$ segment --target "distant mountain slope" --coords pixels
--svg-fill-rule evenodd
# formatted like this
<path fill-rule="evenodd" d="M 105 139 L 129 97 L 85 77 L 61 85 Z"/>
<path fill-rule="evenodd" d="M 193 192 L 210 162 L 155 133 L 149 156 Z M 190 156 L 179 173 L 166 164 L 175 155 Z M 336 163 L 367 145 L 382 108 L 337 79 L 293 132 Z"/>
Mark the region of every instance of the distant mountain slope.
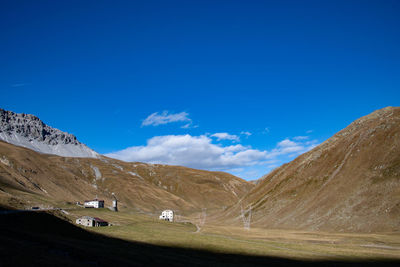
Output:
<path fill-rule="evenodd" d="M 71 157 L 86 157 L 95 158 L 99 156 L 96 152 L 79 142 L 74 135 L 67 133 L 51 127 L 42 122 L 38 117 L 28 114 L 20 114 L 0 109 L 0 140 L 16 145 L 25 147 L 43 153 Z"/>
<path fill-rule="evenodd" d="M 158 212 L 164 209 L 173 209 L 180 214 L 200 211 L 204 208 L 211 212 L 215 210 L 219 212 L 236 203 L 253 185 L 241 179 L 229 174 L 220 172 L 211 172 L 176 166 L 156 165 L 141 163 L 130 163 L 104 157 L 96 158 L 68 158 L 45 154 L 40 154 L 34 151 L 6 143 L 0 141 L 0 203 L 10 206 L 21 207 L 49 203 L 53 205 L 60 203 L 82 201 L 93 198 L 97 196 L 106 200 L 105 206 L 111 206 L 112 197 L 110 193 L 115 192 L 120 202 L 120 207 L 128 209 L 146 212 Z"/>
<path fill-rule="evenodd" d="M 266 176 L 242 199 L 238 205 L 227 210 L 219 220 L 225 222 L 241 223 L 240 213 L 241 207 L 245 210 L 252 206 L 252 225 L 271 228 L 285 228 L 315 230 L 354 231 L 400 231 L 400 107 L 389 107 L 374 112 L 357 120 L 314 149 L 300 156 L 293 161 L 278 168 Z"/>

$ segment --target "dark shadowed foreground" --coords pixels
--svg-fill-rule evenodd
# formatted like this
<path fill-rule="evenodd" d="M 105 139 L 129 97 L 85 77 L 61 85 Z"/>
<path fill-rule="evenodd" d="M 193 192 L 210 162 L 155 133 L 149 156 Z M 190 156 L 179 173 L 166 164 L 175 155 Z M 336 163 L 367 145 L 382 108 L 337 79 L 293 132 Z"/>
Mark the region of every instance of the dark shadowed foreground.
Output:
<path fill-rule="evenodd" d="M 245 266 L 320 266 L 400 266 L 400 261 L 393 260 L 356 261 L 305 261 L 273 257 L 262 257 L 246 255 L 221 254 L 208 251 L 174 247 L 159 246 L 107 237 L 102 235 L 86 231 L 50 214 L 42 212 L 19 212 L 19 213 L 0 214 L 0 266 L 109 266 Z"/>

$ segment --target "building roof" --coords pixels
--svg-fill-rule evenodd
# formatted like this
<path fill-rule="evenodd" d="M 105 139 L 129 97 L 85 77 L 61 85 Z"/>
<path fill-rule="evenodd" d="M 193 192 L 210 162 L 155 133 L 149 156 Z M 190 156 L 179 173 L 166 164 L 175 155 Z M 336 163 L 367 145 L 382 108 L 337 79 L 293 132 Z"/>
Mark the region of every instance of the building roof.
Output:
<path fill-rule="evenodd" d="M 172 212 L 173 214 L 173 211 L 171 210 L 165 210 L 162 212 Z"/>
<path fill-rule="evenodd" d="M 104 202 L 104 200 L 94 199 L 92 200 L 85 200 L 85 202 L 89 202 L 94 201 Z"/>
<path fill-rule="evenodd" d="M 94 220 L 98 222 L 106 222 L 107 224 L 107 221 L 105 221 L 99 218 L 95 217 L 94 216 Z"/>
<path fill-rule="evenodd" d="M 107 224 L 107 221 L 105 221 L 97 217 L 83 216 L 78 219 L 82 219 L 93 220 L 99 222 L 106 222 Z"/>
<path fill-rule="evenodd" d="M 88 216 L 83 216 L 78 219 L 83 219 L 94 220 L 95 218 Z"/>

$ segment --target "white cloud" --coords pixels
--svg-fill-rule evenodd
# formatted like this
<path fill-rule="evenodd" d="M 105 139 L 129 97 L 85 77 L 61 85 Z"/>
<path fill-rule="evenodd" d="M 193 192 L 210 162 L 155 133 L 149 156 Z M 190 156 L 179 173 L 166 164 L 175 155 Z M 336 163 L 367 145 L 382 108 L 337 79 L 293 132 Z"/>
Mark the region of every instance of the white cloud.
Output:
<path fill-rule="evenodd" d="M 212 144 L 212 139 L 204 135 L 198 136 L 192 136 L 188 135 L 177 135 L 157 136 L 148 140 L 146 146 L 136 146 L 112 153 L 106 154 L 106 156 L 127 161 L 137 161 L 162 164 L 181 165 L 195 168 L 215 170 L 224 170 L 257 164 L 260 161 L 267 157 L 267 151 L 262 151 L 245 147 L 241 145 L 222 146 L 217 144 Z"/>
<path fill-rule="evenodd" d="M 278 143 L 278 146 L 281 147 L 292 147 L 297 145 L 298 144 L 288 139 L 286 139 Z"/>
<path fill-rule="evenodd" d="M 179 128 L 185 129 L 196 128 L 200 127 L 197 125 L 193 125 L 191 121 L 190 123 L 184 125 Z"/>
<path fill-rule="evenodd" d="M 160 114 L 157 112 L 153 113 L 146 118 L 142 123 L 142 126 L 151 126 L 149 125 L 155 126 L 176 122 L 190 122 L 182 127 L 184 128 L 189 128 L 192 122 L 192 121 L 188 116 L 190 115 L 186 112 L 174 113 L 169 114 L 169 112 L 168 111 L 164 111 Z"/>
<path fill-rule="evenodd" d="M 303 140 L 305 140 L 309 139 L 309 136 L 297 136 L 292 138 L 297 141 Z"/>
<path fill-rule="evenodd" d="M 218 141 L 223 140 L 230 140 L 234 141 L 239 142 L 240 140 L 239 136 L 235 135 L 231 135 L 225 132 L 223 133 L 216 133 L 211 135 L 211 137 L 216 137 Z"/>
<path fill-rule="evenodd" d="M 315 140 L 304 143 L 300 142 L 295 142 L 289 139 L 285 139 L 283 140 L 277 144 L 277 148 L 276 148 L 272 150 L 272 154 L 276 153 L 278 155 L 285 155 L 290 154 L 290 157 L 296 156 L 306 152 L 312 149 L 315 145 L 317 141 Z"/>
<path fill-rule="evenodd" d="M 191 126 L 191 124 L 189 123 L 187 124 L 186 124 L 182 126 L 181 127 L 181 128 L 186 129 L 190 128 Z"/>
<path fill-rule="evenodd" d="M 251 136 L 253 134 L 251 132 L 247 131 L 243 131 L 239 134 L 244 135 L 247 137 Z"/>
<path fill-rule="evenodd" d="M 316 146 L 316 145 L 318 142 L 318 140 L 313 140 L 305 142 L 306 145 L 312 145 Z"/>
<path fill-rule="evenodd" d="M 258 167 L 260 173 L 265 174 L 272 168 L 280 165 L 291 160 L 291 157 L 299 155 L 311 149 L 316 146 L 317 141 L 298 142 L 288 139 L 283 140 L 278 143 L 275 148 L 269 151 L 265 150 L 260 150 L 239 144 L 223 146 L 223 145 L 212 142 L 216 141 L 209 135 L 192 136 L 188 134 L 184 135 L 176 135 L 156 136 L 147 140 L 147 144 L 142 146 L 135 146 L 111 153 L 105 155 L 106 156 L 126 161 L 135 161 L 153 163 L 185 166 L 199 169 L 227 171 L 233 173 L 238 173 L 239 168 L 245 168 L 241 174 L 248 175 L 244 173 Z M 251 177 L 253 179 L 259 177 Z"/>

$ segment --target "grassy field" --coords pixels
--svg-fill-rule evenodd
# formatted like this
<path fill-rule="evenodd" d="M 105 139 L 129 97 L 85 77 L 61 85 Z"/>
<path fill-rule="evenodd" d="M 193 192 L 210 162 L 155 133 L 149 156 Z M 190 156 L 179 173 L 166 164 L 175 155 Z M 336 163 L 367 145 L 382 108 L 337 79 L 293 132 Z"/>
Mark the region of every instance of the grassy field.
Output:
<path fill-rule="evenodd" d="M 112 212 L 105 209 L 77 209 L 70 212 L 69 217 L 73 220 L 82 215 L 87 215 L 101 218 L 112 223 L 112 227 L 84 228 L 90 231 L 112 237 L 130 241 L 138 241 L 155 245 L 186 248 L 209 251 L 219 253 L 263 256 L 282 257 L 299 260 L 326 260 L 351 261 L 396 260 L 400 261 L 400 233 L 377 233 L 365 234 L 343 233 L 313 232 L 282 230 L 253 229 L 247 230 L 237 227 L 226 227 L 209 225 L 205 224 L 199 233 L 193 223 L 166 222 L 159 221 L 155 216 L 151 216 L 127 212 Z"/>
<path fill-rule="evenodd" d="M 106 209 L 90 209 L 78 208 L 71 205 L 65 212 L 59 210 L 41 211 L 17 211 L 9 213 L 0 209 L 0 266 L 168 266 L 328 266 L 400 266 L 399 234 L 358 234 L 326 233 L 257 229 L 245 230 L 241 228 L 216 226 L 205 224 L 199 233 L 195 224 L 188 222 L 169 222 L 159 221 L 155 215 L 140 214 L 128 211 L 112 212 Z M 84 215 L 98 217 L 111 222 L 113 226 L 90 228 L 76 226 L 75 219 Z"/>

